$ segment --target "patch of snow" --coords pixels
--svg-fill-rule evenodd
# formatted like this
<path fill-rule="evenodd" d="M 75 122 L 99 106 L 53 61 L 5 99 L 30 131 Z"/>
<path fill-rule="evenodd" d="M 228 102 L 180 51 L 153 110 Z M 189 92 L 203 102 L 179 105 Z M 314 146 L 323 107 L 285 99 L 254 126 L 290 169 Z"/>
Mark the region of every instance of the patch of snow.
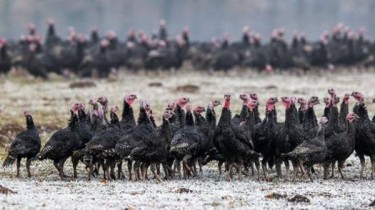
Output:
<path fill-rule="evenodd" d="M 341 180 L 336 171 L 336 178 L 329 180 L 322 180 L 321 176 L 312 183 L 306 178 L 295 183 L 274 179 L 273 182 L 256 181 L 254 177 L 245 177 L 243 181 L 235 180 L 231 182 L 224 181 L 224 177 L 219 175 L 212 165 L 205 167 L 203 176 L 186 180 L 179 180 L 175 179 L 159 183 L 154 180 L 136 182 L 127 180 L 118 180 L 109 182 L 101 181 L 100 177 L 86 182 L 84 170 L 81 165 L 78 181 L 60 181 L 57 172 L 49 161 L 33 163 L 32 172 L 36 175 L 32 178 L 12 178 L 10 174 L 15 172 L 15 167 L 1 171 L 0 184 L 18 193 L 15 194 L 0 195 L 0 206 L 6 209 L 124 209 L 159 209 L 163 208 L 172 209 L 227 209 L 231 208 L 246 209 L 281 209 L 303 208 L 308 209 L 344 209 L 359 208 L 364 209 L 369 208 L 369 204 L 375 199 L 374 180 L 362 180 L 358 179 L 359 169 L 359 162 L 357 157 L 351 156 L 347 163 L 353 164 L 344 169 L 349 181 Z M 305 196 L 309 199 L 311 203 L 292 203 L 286 200 L 298 194 Z M 272 193 L 287 194 L 287 198 L 275 199 L 265 198 Z M 67 174 L 72 174 L 71 164 L 67 164 L 66 168 Z M 178 193 L 175 189 L 186 188 L 188 193 Z M 316 170 L 321 174 L 321 168 L 317 165 Z M 21 176 L 26 177 L 26 172 L 22 170 Z M 270 174 L 275 177 L 275 171 Z"/>

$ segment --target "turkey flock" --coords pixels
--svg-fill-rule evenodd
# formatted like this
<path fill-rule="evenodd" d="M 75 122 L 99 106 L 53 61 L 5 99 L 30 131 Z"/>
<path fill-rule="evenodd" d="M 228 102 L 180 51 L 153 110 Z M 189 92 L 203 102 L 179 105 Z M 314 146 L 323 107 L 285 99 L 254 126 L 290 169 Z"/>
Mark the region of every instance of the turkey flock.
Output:
<path fill-rule="evenodd" d="M 103 176 L 105 180 L 124 179 L 127 175 L 129 180 L 149 180 L 151 176 L 158 181 L 203 176 L 203 166 L 212 161 L 217 162 L 218 174 L 225 174 L 225 179 L 229 181 L 236 176 L 238 180 L 242 180 L 243 175 L 251 176 L 258 180 L 273 180 L 268 171 L 276 171 L 279 179 L 290 180 L 289 175 L 294 182 L 299 178 L 308 177 L 311 181 L 322 172 L 324 179 L 333 178 L 336 165 L 342 179 L 346 179 L 343 169 L 347 158 L 355 152 L 361 162 L 360 178 L 365 178 L 365 156 L 369 156 L 371 161 L 371 178 L 374 179 L 375 165 L 375 116 L 370 120 L 363 94 L 358 92 L 344 94 L 341 100 L 334 89 L 328 89 L 328 96 L 323 99 L 325 107 L 323 116 L 318 120 L 314 110 L 321 100 L 315 95 L 308 99 L 289 96 L 279 98 L 271 97 L 266 100 L 264 119 L 260 117 L 260 103 L 257 93 L 241 94 L 239 97 L 243 104 L 241 112 L 233 116 L 231 112 L 231 94 L 225 94 L 223 101 L 213 100 L 203 107 L 198 103 L 193 106 L 189 98 L 181 97 L 167 104 L 163 112 L 161 125 L 157 125 L 150 101 L 140 100 L 138 120 L 135 119 L 133 108 L 138 100 L 137 94 L 126 94 L 123 99 L 123 109 L 119 119 L 119 107 L 110 103 L 105 96 L 89 100 L 88 108 L 82 103 L 74 103 L 70 108 L 70 118 L 66 127 L 56 131 L 41 149 L 41 141 L 30 112 L 25 112 L 27 130 L 18 134 L 10 146 L 9 153 L 3 164 L 3 168 L 16 162 L 18 178 L 21 159 L 25 157 L 28 176 L 30 177 L 30 161 L 51 159 L 62 180 L 69 177 L 64 172 L 64 163 L 70 156 L 73 167 L 73 179 L 78 178 L 77 165 L 83 164 L 89 181 L 93 176 Z M 277 103 L 281 103 L 285 110 L 285 122 L 278 122 L 276 107 Z M 354 98 L 356 102 L 351 113 L 349 107 L 350 96 Z M 216 108 L 222 106 L 220 118 L 217 120 Z M 127 166 L 128 174 L 124 174 L 123 165 Z M 290 174 L 290 163 L 292 163 L 293 170 Z M 281 170 L 284 163 L 285 170 Z"/>
<path fill-rule="evenodd" d="M 253 31 L 248 27 L 243 27 L 243 34 L 240 41 L 230 42 L 229 36 L 225 35 L 222 39 L 214 38 L 210 41 L 191 41 L 189 29 L 185 28 L 176 38 L 170 37 L 167 30 L 166 22 L 161 19 L 158 33 L 148 34 L 142 31 L 129 30 L 125 40 L 121 40 L 114 31 L 108 31 L 102 36 L 97 29 L 93 29 L 90 36 L 78 33 L 73 27 L 69 28 L 67 39 L 58 35 L 53 20 L 49 19 L 47 32 L 44 39 L 33 24 L 29 24 L 27 35 L 21 35 L 19 40 L 12 40 L 0 39 L 0 74 L 7 74 L 12 68 L 16 71 L 25 70 L 35 77 L 46 79 L 52 73 L 68 77 L 73 74 L 81 78 L 90 77 L 99 78 L 116 77 L 120 69 L 128 69 L 132 71 L 143 69 L 148 71 L 159 70 L 177 70 L 184 66 L 190 69 L 205 70 L 211 72 L 219 70 L 225 71 L 236 68 L 252 68 L 269 72 L 275 69 L 285 70 L 290 69 L 302 69 L 306 71 L 313 68 L 322 68 L 333 69 L 337 66 L 354 66 L 369 67 L 375 65 L 375 42 L 366 38 L 364 29 L 355 31 L 342 24 L 338 24 L 330 32 L 324 31 L 318 41 L 309 41 L 305 33 L 293 33 L 291 43 L 287 42 L 284 29 L 280 28 L 274 29 L 269 43 L 263 43 L 261 35 Z"/>

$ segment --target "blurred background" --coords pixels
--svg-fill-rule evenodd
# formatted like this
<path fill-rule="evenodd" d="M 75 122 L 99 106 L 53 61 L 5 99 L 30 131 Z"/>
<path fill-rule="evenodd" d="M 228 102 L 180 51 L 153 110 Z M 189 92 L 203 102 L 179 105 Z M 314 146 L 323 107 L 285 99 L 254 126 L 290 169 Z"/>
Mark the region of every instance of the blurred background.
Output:
<path fill-rule="evenodd" d="M 121 1 L 115 0 L 66 0 L 62 1 L 52 0 L 0 0 L 0 36 L 14 39 L 26 33 L 27 23 L 34 22 L 40 32 L 44 32 L 47 26 L 46 18 L 54 18 L 57 28 L 57 34 L 68 35 L 68 27 L 73 25 L 79 33 L 89 33 L 92 28 L 96 27 L 101 31 L 115 30 L 122 39 L 129 29 L 143 30 L 148 33 L 157 32 L 159 19 L 166 19 L 169 32 L 173 36 L 177 34 L 186 26 L 190 27 L 193 40 L 209 40 L 213 37 L 221 37 L 227 32 L 232 40 L 240 39 L 242 27 L 248 25 L 267 39 L 274 27 L 283 27 L 288 32 L 285 36 L 290 37 L 292 31 L 306 32 L 309 39 L 318 39 L 321 32 L 330 29 L 339 22 L 343 22 L 354 30 L 364 26 L 367 30 L 367 34 L 372 38 L 375 34 L 375 21 L 373 21 L 373 13 L 375 9 L 375 1 L 355 0 L 337 0 L 333 1 L 321 0 L 285 0 L 281 1 L 267 0 L 192 0 L 186 1 L 164 0 L 125 0 Z"/>

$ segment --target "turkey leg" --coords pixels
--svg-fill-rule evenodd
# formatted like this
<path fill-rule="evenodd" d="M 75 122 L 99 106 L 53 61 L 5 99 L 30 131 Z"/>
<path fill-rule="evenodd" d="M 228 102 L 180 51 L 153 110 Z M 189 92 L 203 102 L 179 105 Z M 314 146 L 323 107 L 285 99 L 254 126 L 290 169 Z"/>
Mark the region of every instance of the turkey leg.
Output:
<path fill-rule="evenodd" d="M 17 173 L 16 177 L 19 177 L 20 173 L 20 165 L 22 157 L 21 159 L 21 157 L 17 157 L 17 164 L 16 162 L 17 168 Z"/>

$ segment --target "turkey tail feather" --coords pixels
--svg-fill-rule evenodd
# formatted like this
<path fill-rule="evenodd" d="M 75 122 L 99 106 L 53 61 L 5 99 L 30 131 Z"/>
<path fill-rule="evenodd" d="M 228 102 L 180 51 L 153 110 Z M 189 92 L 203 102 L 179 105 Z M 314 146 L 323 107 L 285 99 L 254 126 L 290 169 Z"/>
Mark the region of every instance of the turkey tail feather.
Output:
<path fill-rule="evenodd" d="M 8 157 L 4 160 L 3 165 L 3 167 L 7 167 L 13 164 L 16 158 L 12 156 L 8 155 Z"/>

